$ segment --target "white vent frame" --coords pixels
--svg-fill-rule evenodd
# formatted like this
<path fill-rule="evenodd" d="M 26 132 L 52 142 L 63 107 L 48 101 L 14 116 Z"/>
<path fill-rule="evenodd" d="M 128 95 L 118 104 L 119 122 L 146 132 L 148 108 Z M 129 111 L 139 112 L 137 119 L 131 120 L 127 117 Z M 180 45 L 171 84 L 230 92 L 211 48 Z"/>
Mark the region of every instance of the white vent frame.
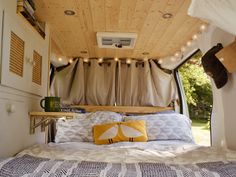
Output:
<path fill-rule="evenodd" d="M 96 37 L 97 35 L 97 43 L 99 48 L 104 48 L 121 49 L 134 49 L 137 38 L 137 33 L 126 33 L 108 32 L 97 32 Z M 104 45 L 103 43 L 103 39 L 106 39 L 104 38 L 110 39 L 112 40 L 112 44 Z M 122 40 L 130 40 L 130 41 L 129 45 L 120 45 Z"/>

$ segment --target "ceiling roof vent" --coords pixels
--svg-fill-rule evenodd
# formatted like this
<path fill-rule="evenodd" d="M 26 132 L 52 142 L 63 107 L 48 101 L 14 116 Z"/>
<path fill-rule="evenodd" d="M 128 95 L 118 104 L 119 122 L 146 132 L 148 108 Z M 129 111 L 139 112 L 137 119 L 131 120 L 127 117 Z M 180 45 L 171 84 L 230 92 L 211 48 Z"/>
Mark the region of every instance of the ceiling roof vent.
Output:
<path fill-rule="evenodd" d="M 132 49 L 134 48 L 137 36 L 137 34 L 135 33 L 121 33 L 103 32 L 97 32 L 97 39 L 98 47 L 101 48 L 113 48 L 128 49 Z"/>

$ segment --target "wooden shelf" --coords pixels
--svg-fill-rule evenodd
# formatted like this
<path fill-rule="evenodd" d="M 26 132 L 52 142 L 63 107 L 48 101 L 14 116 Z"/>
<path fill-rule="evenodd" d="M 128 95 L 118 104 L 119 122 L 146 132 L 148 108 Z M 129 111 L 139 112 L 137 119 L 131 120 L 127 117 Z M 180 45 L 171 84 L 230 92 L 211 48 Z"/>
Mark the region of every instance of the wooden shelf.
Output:
<path fill-rule="evenodd" d="M 24 4 L 26 0 L 18 0 L 17 11 L 17 13 L 25 18 L 34 29 L 35 30 L 39 33 L 42 38 L 45 39 L 45 28 L 44 30 L 41 24 L 40 26 L 40 23 L 36 18 L 33 13 L 35 12 L 31 10 L 31 14 L 28 10 L 27 12 L 27 8 L 24 5 Z M 30 6 L 29 4 L 28 6 Z"/>
<path fill-rule="evenodd" d="M 48 117 L 53 118 L 68 117 L 72 117 L 76 114 L 75 113 L 69 112 L 29 112 L 30 117 L 36 117 L 34 116 L 39 117 Z"/>
<path fill-rule="evenodd" d="M 54 121 L 52 120 L 58 119 L 64 117 L 67 119 L 72 119 L 75 115 L 77 113 L 67 112 L 29 112 L 30 122 L 30 134 L 34 134 L 35 133 L 35 129 L 40 126 L 42 132 L 46 130 L 44 129 Z M 37 123 L 36 120 L 39 119 L 39 120 Z"/>
<path fill-rule="evenodd" d="M 121 113 L 139 114 L 147 114 L 160 112 L 162 111 L 173 110 L 173 107 L 167 107 L 149 106 L 150 107 L 146 106 L 99 106 L 81 105 L 71 105 L 72 108 L 81 108 L 86 110 L 86 112 L 104 111 L 109 111 Z"/>
<path fill-rule="evenodd" d="M 226 46 L 221 50 L 217 53 L 216 52 L 216 56 L 222 63 L 228 71 L 229 72 L 231 73 L 236 72 L 236 58 L 235 60 L 236 56 L 236 39 L 234 42 L 227 46 Z"/>

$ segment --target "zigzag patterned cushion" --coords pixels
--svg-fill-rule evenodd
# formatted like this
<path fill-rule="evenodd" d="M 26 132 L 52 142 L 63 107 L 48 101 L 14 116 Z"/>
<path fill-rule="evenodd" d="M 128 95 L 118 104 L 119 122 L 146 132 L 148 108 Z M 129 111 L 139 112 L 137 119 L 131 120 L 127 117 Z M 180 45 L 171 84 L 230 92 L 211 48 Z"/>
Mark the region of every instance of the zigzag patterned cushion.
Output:
<path fill-rule="evenodd" d="M 191 128 L 191 120 L 187 117 L 181 114 L 175 113 L 171 113 L 173 114 L 157 114 L 138 116 L 127 116 L 123 119 L 126 121 L 141 120 L 145 120 L 146 122 L 147 132 L 149 141 L 150 140 L 180 140 L 193 143 L 194 141 Z"/>
<path fill-rule="evenodd" d="M 93 138 L 92 127 L 97 124 L 109 123 L 122 121 L 122 116 L 119 114 L 113 112 L 105 111 L 98 111 L 98 112 L 82 114 L 77 114 L 75 118 L 66 120 L 61 119 L 57 121 L 56 127 L 57 131 L 56 133 L 55 140 L 56 143 L 67 142 L 93 142 Z"/>

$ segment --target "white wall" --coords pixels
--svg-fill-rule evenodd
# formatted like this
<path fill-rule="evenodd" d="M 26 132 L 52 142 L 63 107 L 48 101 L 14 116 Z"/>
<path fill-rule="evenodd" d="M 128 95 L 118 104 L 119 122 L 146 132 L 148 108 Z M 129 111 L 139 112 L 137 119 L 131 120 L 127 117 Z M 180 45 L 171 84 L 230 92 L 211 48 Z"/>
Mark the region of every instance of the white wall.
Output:
<path fill-rule="evenodd" d="M 29 132 L 30 128 L 29 123 L 30 123 L 28 113 L 30 111 L 36 110 L 40 110 L 39 105 L 39 100 L 41 99 L 36 96 L 30 95 L 4 86 L 0 86 L 0 114 L 1 112 L 0 121 L 0 157 L 4 157 L 11 156 L 15 154 L 25 148 L 36 143 L 44 143 L 44 133 L 35 133 L 34 135 L 30 135 Z M 10 105 L 14 106 L 14 111 L 8 114 L 7 109 Z"/>
<path fill-rule="evenodd" d="M 40 128 L 34 135 L 30 135 L 29 132 L 30 127 L 29 124 L 30 123 L 28 113 L 30 111 L 37 111 L 41 110 L 39 103 L 42 97 L 28 93 L 4 86 L 0 84 L 0 158 L 14 155 L 26 147 L 30 146 L 36 143 L 44 143 L 44 133 L 40 133 Z M 20 28 L 24 27 L 25 30 L 29 31 L 29 39 L 36 41 L 42 40 L 40 36 L 37 33 L 24 19 L 19 17 L 16 13 L 16 0 L 0 0 L 0 11 L 1 13 L 3 8 L 5 11 L 22 24 L 23 25 L 18 27 Z M 43 43 L 42 47 L 44 51 L 48 53 L 49 43 L 49 34 L 47 29 L 47 36 Z M 46 95 L 47 93 L 47 79 L 44 79 L 43 84 L 44 82 L 43 94 Z M 7 107 L 12 104 L 15 109 L 12 113 L 7 113 Z M 44 77 L 47 76 L 47 69 L 43 71 Z M 2 29 L 0 24 L 0 37 L 2 33 Z M 1 55 L 1 51 L 0 49 L 0 57 Z M 1 25 L 1 19 L 0 22 Z"/>
<path fill-rule="evenodd" d="M 211 120 L 212 138 L 212 146 L 223 146 L 227 145 L 230 148 L 236 149 L 236 128 L 234 132 L 232 128 L 236 126 L 236 122 L 233 118 L 236 113 L 236 109 L 233 108 L 234 102 L 234 98 L 236 98 L 236 91 L 232 89 L 236 88 L 235 84 L 236 74 L 231 75 L 230 73 L 228 83 L 224 87 L 220 89 L 216 88 L 214 83 L 212 80 L 213 102 L 213 107 Z M 218 43 L 222 43 L 224 47 L 234 41 L 235 36 L 228 33 L 214 26 L 210 26 L 207 32 L 202 35 L 198 42 L 198 45 L 203 54 L 205 53 L 212 47 Z"/>
<path fill-rule="evenodd" d="M 236 96 L 236 73 L 232 73 L 234 74 L 229 75 L 229 80 L 227 85 L 223 88 L 221 93 L 223 106 L 224 111 L 225 123 L 224 121 L 225 127 L 225 136 L 227 147 L 230 149 L 236 150 L 236 102 L 235 104 Z"/>

